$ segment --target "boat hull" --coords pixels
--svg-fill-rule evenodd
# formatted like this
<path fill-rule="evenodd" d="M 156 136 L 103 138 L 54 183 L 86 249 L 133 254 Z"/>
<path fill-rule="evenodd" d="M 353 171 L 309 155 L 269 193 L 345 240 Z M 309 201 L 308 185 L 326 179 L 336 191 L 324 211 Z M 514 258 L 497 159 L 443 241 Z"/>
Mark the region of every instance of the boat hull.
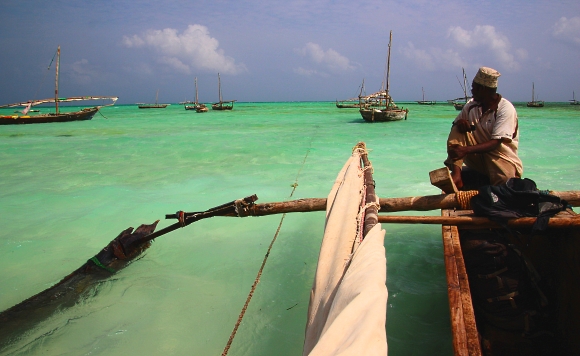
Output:
<path fill-rule="evenodd" d="M 91 120 L 98 111 L 100 107 L 94 107 L 92 108 L 88 108 L 77 112 L 63 113 L 57 113 L 47 114 L 28 116 L 29 115 L 0 116 L 0 125 L 28 124 L 47 123 L 63 122 L 80 121 Z"/>
<path fill-rule="evenodd" d="M 536 101 L 534 102 L 529 102 L 527 103 L 527 107 L 544 107 L 544 102 L 542 101 Z"/>
<path fill-rule="evenodd" d="M 199 113 L 206 112 L 208 111 L 208 108 L 203 104 L 194 104 L 196 105 L 191 105 L 185 106 L 185 110 L 193 110 Z"/>
<path fill-rule="evenodd" d="M 212 104 L 212 110 L 217 110 L 221 111 L 226 110 L 233 110 L 233 104 L 222 104 L 218 103 L 216 104 Z"/>
<path fill-rule="evenodd" d="M 408 111 L 401 109 L 382 110 L 374 109 L 360 109 L 361 117 L 367 122 L 380 122 L 399 121 L 405 119 L 406 121 Z"/>
<path fill-rule="evenodd" d="M 577 282 L 580 278 L 580 267 L 577 262 L 580 257 L 580 231 L 577 227 L 559 228 L 550 228 L 544 233 L 531 236 L 528 229 L 512 230 L 516 235 L 508 234 L 505 229 L 488 229 L 480 230 L 444 225 L 442 229 L 455 354 L 479 355 L 484 354 L 504 355 L 511 354 L 541 355 L 548 354 L 580 354 L 580 306 L 576 302 L 580 296 L 580 288 Z M 461 216 L 471 212 L 465 211 L 443 210 L 443 216 Z M 577 215 L 570 210 L 557 214 L 559 218 L 577 219 Z"/>
<path fill-rule="evenodd" d="M 336 103 L 336 107 L 339 108 L 360 108 L 361 106 L 362 105 L 358 103 L 356 104 L 346 104 Z"/>
<path fill-rule="evenodd" d="M 158 109 L 165 108 L 169 105 L 167 104 L 146 104 L 142 105 L 139 105 L 138 108 L 141 109 Z"/>

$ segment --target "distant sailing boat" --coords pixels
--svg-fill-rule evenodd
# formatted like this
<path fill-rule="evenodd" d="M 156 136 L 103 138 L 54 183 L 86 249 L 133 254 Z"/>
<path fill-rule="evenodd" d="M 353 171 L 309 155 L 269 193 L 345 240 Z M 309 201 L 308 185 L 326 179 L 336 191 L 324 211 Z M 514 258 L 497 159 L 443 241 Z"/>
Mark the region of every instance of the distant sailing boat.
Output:
<path fill-rule="evenodd" d="M 218 84 L 219 98 L 219 102 L 217 103 L 212 104 L 212 109 L 215 110 L 232 110 L 234 105 L 235 100 L 225 101 L 224 102 L 222 98 L 221 87 L 221 82 L 220 75 L 218 72 Z"/>
<path fill-rule="evenodd" d="M 390 36 L 388 48 L 386 83 L 386 87 L 385 91 L 382 91 L 367 97 L 367 100 L 376 101 L 384 105 L 380 107 L 366 107 L 362 105 L 359 110 L 360 114 L 366 122 L 379 122 L 396 121 L 404 119 L 407 120 L 408 109 L 399 108 L 392 99 L 389 93 L 390 60 L 392 37 L 392 31 L 390 31 Z"/>
<path fill-rule="evenodd" d="M 464 106 L 464 105 L 472 98 L 467 95 L 467 79 L 464 68 L 462 68 L 463 74 L 463 84 L 459 82 L 462 89 L 464 93 L 464 97 L 451 100 L 447 101 L 454 105 L 455 110 L 462 110 Z"/>
<path fill-rule="evenodd" d="M 91 96 L 73 97 L 59 98 L 59 77 L 60 55 L 60 46 L 58 46 L 56 54 L 55 87 L 55 94 L 54 98 L 36 100 L 32 100 L 12 104 L 0 105 L 0 108 L 23 106 L 22 115 L 14 115 L 0 116 L 0 125 L 21 124 L 47 123 L 91 120 L 101 107 L 114 105 L 119 97 L 105 96 Z M 112 104 L 97 106 L 90 108 L 86 108 L 76 112 L 68 112 L 64 113 L 59 111 L 59 103 L 63 102 L 84 101 L 90 100 L 112 100 Z M 47 103 L 55 103 L 55 113 L 32 115 L 28 115 L 29 112 L 38 112 L 38 110 L 32 110 L 31 107 Z"/>
<path fill-rule="evenodd" d="M 336 100 L 336 104 L 335 104 L 337 108 L 360 108 L 363 101 L 366 101 L 366 92 L 364 96 L 363 93 L 365 91 L 364 86 L 364 79 L 363 79 L 358 97 L 342 100 L 340 101 Z"/>
<path fill-rule="evenodd" d="M 421 101 L 417 101 L 418 104 L 423 105 L 432 105 L 436 104 L 436 101 L 426 101 L 425 99 L 424 90 L 422 86 L 422 99 Z"/>
<path fill-rule="evenodd" d="M 535 100 L 535 92 L 534 83 L 532 83 L 532 101 L 527 103 L 527 107 L 544 107 L 544 101 L 539 101 Z"/>
<path fill-rule="evenodd" d="M 194 105 L 185 105 L 185 110 L 194 110 L 199 113 L 203 112 L 207 112 L 208 110 L 205 104 L 200 104 L 198 101 L 198 92 L 197 81 L 197 77 L 195 77 L 195 102 L 191 103 L 192 102 L 187 102 Z"/>
<path fill-rule="evenodd" d="M 573 90 L 573 99 L 571 100 L 569 100 L 571 105 L 580 105 L 580 101 L 579 101 L 575 99 L 575 94 Z"/>
<path fill-rule="evenodd" d="M 165 108 L 170 104 L 158 104 L 158 96 L 159 90 L 158 88 L 156 95 L 156 97 L 155 104 L 144 104 L 142 103 L 138 105 L 138 108 L 141 109 L 146 109 L 161 108 Z"/>

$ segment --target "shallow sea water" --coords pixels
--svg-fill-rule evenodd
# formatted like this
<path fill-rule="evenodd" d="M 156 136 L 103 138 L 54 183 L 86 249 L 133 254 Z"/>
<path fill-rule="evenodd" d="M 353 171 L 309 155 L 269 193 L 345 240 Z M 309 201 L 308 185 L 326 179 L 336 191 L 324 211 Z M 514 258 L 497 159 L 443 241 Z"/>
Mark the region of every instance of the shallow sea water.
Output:
<path fill-rule="evenodd" d="M 198 114 L 175 104 L 165 109 L 140 110 L 132 104 L 104 108 L 92 121 L 55 124 L 0 126 L 0 311 L 46 289 L 83 264 L 123 230 L 160 219 L 158 229 L 175 222 L 163 217 L 178 210 L 199 211 L 256 193 L 259 203 L 326 196 L 356 142 L 367 143 L 379 197 L 401 197 L 439 194 L 439 190 L 429 184 L 428 172 L 443 166 L 445 139 L 456 112 L 451 105 L 420 106 L 413 103 L 399 103 L 410 110 L 408 121 L 366 124 L 355 109 L 337 109 L 332 102 L 237 103 L 233 111 Z M 93 295 L 43 321 L 17 343 L 3 350 L 0 354 L 53 355 L 113 355 L 132 354 L 219 355 L 225 347 L 268 248 L 280 225 L 280 230 L 255 293 L 228 355 L 301 355 L 309 296 L 324 226 L 324 211 L 249 218 L 217 217 L 201 221 L 158 238 L 141 258 L 97 287 Z M 390 355 L 449 355 L 452 351 L 440 226 L 385 225 L 386 237 L 388 304 L 386 325 Z M 524 176 L 535 180 L 540 189 L 578 190 L 580 139 L 580 108 L 563 103 L 548 103 L 540 110 L 515 103 L 520 119 L 520 156 L 524 164 Z M 438 215 L 440 211 L 400 213 L 404 215 Z"/>

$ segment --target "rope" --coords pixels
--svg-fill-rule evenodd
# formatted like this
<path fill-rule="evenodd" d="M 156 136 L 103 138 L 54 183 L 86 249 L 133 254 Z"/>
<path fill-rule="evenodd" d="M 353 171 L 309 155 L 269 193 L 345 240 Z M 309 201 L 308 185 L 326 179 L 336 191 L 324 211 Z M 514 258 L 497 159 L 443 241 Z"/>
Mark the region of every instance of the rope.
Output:
<path fill-rule="evenodd" d="M 469 210 L 471 209 L 470 205 L 470 201 L 474 196 L 478 195 L 479 192 L 475 190 L 472 190 L 468 191 L 460 191 L 456 192 L 456 199 L 458 203 L 463 210 Z"/>
<path fill-rule="evenodd" d="M 268 248 L 256 277 L 242 309 L 237 320 L 233 330 L 225 347 L 222 353 L 222 356 L 226 356 L 228 353 L 234 338 L 240 325 L 258 284 L 271 250 L 278 236 L 282 226 L 286 213 L 284 213 L 281 218 L 280 222 L 272 240 Z M 291 185 L 293 188 L 289 197 L 290 198 L 292 197 L 298 185 L 298 178 L 305 164 L 307 158 L 311 148 L 312 140 L 311 138 L 310 145 L 307 151 L 299 170 L 296 176 L 295 182 Z"/>
<path fill-rule="evenodd" d="M 38 97 L 37 95 L 41 87 L 42 87 L 47 75 L 51 68 L 53 62 L 56 57 L 57 53 L 57 50 L 56 50 L 47 68 L 47 70 L 44 74 L 34 94 L 33 99 L 34 101 Z"/>
<path fill-rule="evenodd" d="M 181 227 L 185 227 L 185 213 L 182 211 L 177 211 L 176 214 L 178 221 L 179 222 Z"/>
<path fill-rule="evenodd" d="M 100 262 L 96 256 L 95 256 L 88 260 L 89 261 L 93 262 L 96 266 L 107 271 L 111 273 L 115 273 L 116 272 L 115 270 L 104 265 Z"/>
<path fill-rule="evenodd" d="M 103 118 L 108 119 L 107 117 L 102 114 L 100 109 L 99 108 L 98 112 Z"/>
<path fill-rule="evenodd" d="M 380 205 L 378 201 L 375 202 L 367 203 L 363 206 L 360 209 L 358 213 L 356 218 L 357 222 L 357 232 L 356 234 L 358 242 L 361 243 L 363 239 L 364 221 L 365 214 L 367 209 L 371 207 L 375 207 L 379 212 L 380 208 Z M 366 191 L 364 194 L 366 195 Z"/>

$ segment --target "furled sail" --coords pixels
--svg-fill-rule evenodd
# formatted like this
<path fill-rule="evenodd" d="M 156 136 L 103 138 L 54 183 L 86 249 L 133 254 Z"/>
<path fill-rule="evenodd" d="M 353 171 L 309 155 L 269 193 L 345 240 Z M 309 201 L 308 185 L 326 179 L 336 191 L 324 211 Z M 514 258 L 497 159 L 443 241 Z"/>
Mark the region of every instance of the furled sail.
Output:
<path fill-rule="evenodd" d="M 365 200 L 364 170 L 372 167 L 361 167 L 361 149 L 356 149 L 339 174 L 328 197 L 326 224 L 315 277 L 311 292 L 303 355 L 387 355 L 386 322 L 386 308 L 388 292 L 386 286 L 386 261 L 384 243 L 385 232 L 378 223 L 362 238 L 364 212 L 368 204 Z"/>
<path fill-rule="evenodd" d="M 102 106 L 113 106 L 118 99 L 118 97 L 108 96 L 79 96 L 77 97 L 72 97 L 58 98 L 58 103 L 65 102 L 81 101 L 98 100 L 111 100 L 112 102 L 111 104 L 103 105 Z M 16 107 L 21 106 L 25 107 L 30 106 L 34 106 L 47 103 L 55 103 L 55 98 L 44 99 L 36 100 L 21 102 L 10 104 L 0 105 L 0 108 L 11 107 Z"/>

